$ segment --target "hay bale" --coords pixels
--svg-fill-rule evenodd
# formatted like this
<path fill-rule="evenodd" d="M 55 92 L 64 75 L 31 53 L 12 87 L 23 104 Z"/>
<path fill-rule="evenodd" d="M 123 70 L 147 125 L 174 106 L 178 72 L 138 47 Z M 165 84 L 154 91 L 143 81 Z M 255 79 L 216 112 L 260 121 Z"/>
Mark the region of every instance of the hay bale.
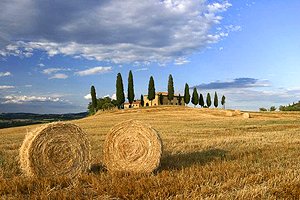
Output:
<path fill-rule="evenodd" d="M 250 114 L 248 113 L 243 113 L 242 117 L 243 115 L 243 118 L 248 119 L 246 118 L 250 118 Z"/>
<path fill-rule="evenodd" d="M 59 176 L 68 176 L 72 178 L 76 177 L 81 173 L 88 170 L 90 166 L 90 144 L 85 133 L 77 126 L 73 124 L 58 122 L 44 125 L 27 134 L 20 149 L 20 166 L 24 173 L 28 176 L 42 177 Z"/>
<path fill-rule="evenodd" d="M 226 111 L 226 116 L 230 117 L 234 115 L 233 114 L 231 111 Z"/>
<path fill-rule="evenodd" d="M 133 120 L 129 120 L 121 123 L 117 125 L 112 128 L 107 136 L 104 144 L 103 155 L 104 163 L 108 171 L 112 172 L 117 171 L 131 172 L 142 173 L 148 173 L 152 172 L 157 169 L 160 163 L 160 159 L 162 154 L 162 143 L 159 135 L 153 128 L 138 121 Z"/>
<path fill-rule="evenodd" d="M 234 115 L 241 115 L 242 114 L 240 110 L 234 110 Z"/>

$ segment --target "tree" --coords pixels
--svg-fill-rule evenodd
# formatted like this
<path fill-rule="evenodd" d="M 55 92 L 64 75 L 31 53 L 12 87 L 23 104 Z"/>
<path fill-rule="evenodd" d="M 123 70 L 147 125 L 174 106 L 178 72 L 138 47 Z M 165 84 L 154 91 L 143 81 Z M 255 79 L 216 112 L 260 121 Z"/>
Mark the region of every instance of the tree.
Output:
<path fill-rule="evenodd" d="M 267 109 L 262 107 L 258 109 L 260 110 L 258 111 L 260 111 L 264 112 L 267 111 Z"/>
<path fill-rule="evenodd" d="M 199 105 L 202 107 L 204 107 L 204 99 L 202 94 L 200 94 L 199 101 Z"/>
<path fill-rule="evenodd" d="M 179 93 L 178 100 L 178 104 L 181 105 L 182 105 L 182 97 Z"/>
<path fill-rule="evenodd" d="M 92 85 L 91 88 L 91 92 L 92 106 L 93 113 L 95 113 L 97 110 L 97 100 L 95 87 Z"/>
<path fill-rule="evenodd" d="M 155 99 L 155 89 L 154 80 L 152 76 L 151 76 L 149 81 L 148 90 L 148 98 L 151 102 L 151 107 L 152 105 L 152 100 Z"/>
<path fill-rule="evenodd" d="M 129 72 L 128 81 L 128 100 L 130 104 L 132 104 L 134 100 L 135 95 L 134 94 L 134 90 L 133 77 L 131 69 Z"/>
<path fill-rule="evenodd" d="M 194 88 L 192 96 L 192 100 L 191 101 L 194 105 L 194 107 L 198 104 L 199 100 L 199 98 L 198 93 L 196 88 Z"/>
<path fill-rule="evenodd" d="M 168 96 L 169 104 L 170 104 L 174 97 L 174 88 L 172 75 L 170 73 L 168 83 Z"/>
<path fill-rule="evenodd" d="M 186 82 L 185 87 L 184 96 L 184 100 L 185 104 L 189 104 L 190 100 L 189 86 Z"/>
<path fill-rule="evenodd" d="M 211 98 L 210 93 L 207 94 L 206 102 L 208 109 L 211 105 Z"/>
<path fill-rule="evenodd" d="M 217 92 L 215 90 L 214 99 L 214 105 L 216 109 L 218 106 L 218 99 Z"/>
<path fill-rule="evenodd" d="M 271 106 L 269 110 L 272 111 L 276 111 L 277 108 L 275 106 Z"/>
<path fill-rule="evenodd" d="M 144 98 L 142 94 L 141 95 L 141 106 L 144 107 Z"/>
<path fill-rule="evenodd" d="M 159 101 L 160 105 L 163 105 L 163 96 L 161 92 L 159 95 Z"/>
<path fill-rule="evenodd" d="M 120 73 L 117 74 L 116 87 L 116 92 L 117 104 L 119 109 L 122 108 L 125 101 L 124 89 L 123 84 L 122 77 Z"/>
<path fill-rule="evenodd" d="M 221 103 L 224 109 L 225 109 L 226 98 L 223 94 L 221 101 Z"/>

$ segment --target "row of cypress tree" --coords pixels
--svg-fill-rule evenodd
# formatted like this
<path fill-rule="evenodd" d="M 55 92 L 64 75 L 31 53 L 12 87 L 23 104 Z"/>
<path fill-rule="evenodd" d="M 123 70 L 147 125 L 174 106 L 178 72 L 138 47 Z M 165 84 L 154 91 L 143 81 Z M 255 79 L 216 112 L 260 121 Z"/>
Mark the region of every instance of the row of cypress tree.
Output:
<path fill-rule="evenodd" d="M 198 104 L 202 107 L 210 107 L 212 102 L 210 94 L 208 92 L 206 99 L 206 106 L 204 103 L 204 99 L 202 94 L 199 96 L 196 88 L 193 89 L 192 99 L 189 92 L 189 87 L 187 83 L 185 85 L 185 89 L 183 98 L 185 104 L 189 104 L 191 99 L 191 101 L 196 107 Z M 117 73 L 116 88 L 116 99 L 117 105 L 119 109 L 123 107 L 125 100 L 124 88 L 121 73 Z M 134 87 L 132 71 L 130 69 L 128 77 L 128 83 L 127 98 L 129 103 L 132 104 L 134 101 L 135 96 L 134 91 Z M 152 100 L 155 99 L 155 87 L 154 80 L 153 76 L 150 76 L 148 87 L 148 98 L 151 102 L 151 106 L 152 104 Z M 168 84 L 168 98 L 169 104 L 171 103 L 174 98 L 174 87 L 173 78 L 171 74 L 169 75 Z M 94 86 L 91 87 L 92 106 L 97 109 L 97 105 L 96 92 Z M 218 97 L 216 92 L 215 91 L 214 102 L 214 106 L 218 108 Z M 221 103 L 224 107 L 225 105 L 225 96 L 223 94 L 222 98 Z M 144 106 L 143 95 L 141 95 L 141 105 Z M 181 105 L 181 98 L 182 98 L 179 93 L 179 102 Z"/>

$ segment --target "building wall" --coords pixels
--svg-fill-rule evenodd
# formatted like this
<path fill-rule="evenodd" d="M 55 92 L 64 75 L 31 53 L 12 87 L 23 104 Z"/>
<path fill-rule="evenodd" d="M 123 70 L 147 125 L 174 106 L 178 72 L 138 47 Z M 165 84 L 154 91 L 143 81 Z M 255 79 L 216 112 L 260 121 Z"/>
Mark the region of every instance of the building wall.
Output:
<path fill-rule="evenodd" d="M 178 96 L 174 96 L 173 101 L 172 100 L 169 104 L 169 101 L 167 95 L 163 95 L 163 105 L 179 105 Z M 154 106 L 161 105 L 159 99 L 159 94 L 157 94 L 156 93 L 155 98 L 152 102 L 152 106 Z M 148 95 L 144 95 L 144 107 L 146 107 L 148 102 L 148 106 L 151 106 L 151 101 L 149 101 L 147 97 L 148 97 Z M 182 97 L 181 103 L 184 107 L 184 100 Z"/>

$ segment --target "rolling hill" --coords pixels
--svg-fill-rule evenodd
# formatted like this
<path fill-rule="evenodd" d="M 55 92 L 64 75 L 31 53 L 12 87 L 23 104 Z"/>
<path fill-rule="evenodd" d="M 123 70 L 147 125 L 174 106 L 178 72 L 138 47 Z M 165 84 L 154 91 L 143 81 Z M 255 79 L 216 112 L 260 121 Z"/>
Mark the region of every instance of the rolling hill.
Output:
<path fill-rule="evenodd" d="M 159 107 L 114 111 L 98 112 L 96 115 L 72 121 L 86 131 L 91 142 L 92 148 L 92 164 L 91 172 L 82 176 L 76 184 L 66 178 L 49 178 L 40 180 L 35 178 L 27 178 L 22 175 L 18 163 L 18 150 L 27 132 L 39 126 L 35 125 L 4 129 L 0 129 L 0 198 L 23 198 L 81 199 L 85 198 L 96 199 L 200 199 L 300 199 L 300 112 L 251 113 L 251 118 L 245 119 L 240 115 L 228 117 L 225 111 L 218 109 L 205 109 L 182 107 Z M 129 119 L 135 119 L 150 125 L 160 133 L 164 146 L 164 151 L 160 168 L 156 172 L 149 175 L 141 174 L 128 174 L 122 173 L 110 174 L 102 167 L 102 147 L 106 134 L 117 123 Z"/>

